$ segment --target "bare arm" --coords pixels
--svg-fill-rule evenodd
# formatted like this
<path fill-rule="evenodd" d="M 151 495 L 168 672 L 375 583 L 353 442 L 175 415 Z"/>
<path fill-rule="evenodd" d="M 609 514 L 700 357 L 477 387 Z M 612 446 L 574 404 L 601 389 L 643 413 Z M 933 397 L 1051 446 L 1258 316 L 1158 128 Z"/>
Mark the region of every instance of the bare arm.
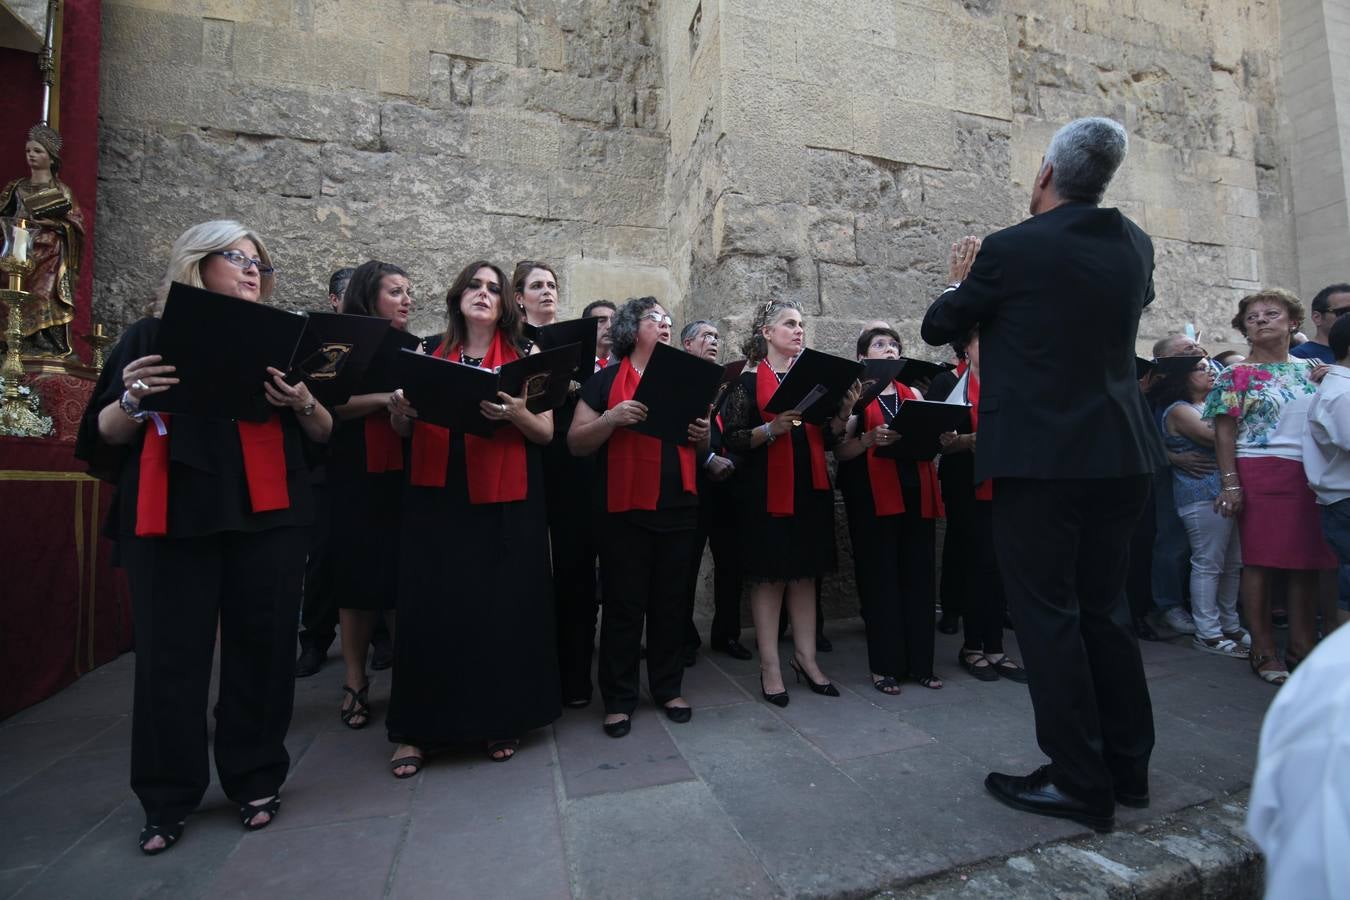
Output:
<path fill-rule="evenodd" d="M 568 435 L 568 446 L 573 456 L 590 456 L 607 442 L 617 428 L 641 422 L 647 418 L 647 407 L 642 403 L 628 399 L 601 413 L 596 411 L 583 399 L 577 405 Z"/>
<path fill-rule="evenodd" d="M 354 395 L 345 403 L 336 407 L 334 413 L 338 420 L 350 420 L 363 418 L 371 413 L 386 409 L 392 396 L 392 392 L 383 392 L 358 395 Z"/>
<path fill-rule="evenodd" d="M 1226 517 L 1237 515 L 1242 508 L 1244 499 L 1236 464 L 1236 442 L 1237 420 L 1227 415 L 1214 418 L 1215 432 L 1215 451 L 1218 462 L 1221 479 L 1221 489 L 1215 504 L 1217 510 Z"/>
<path fill-rule="evenodd" d="M 1201 418 L 1199 413 L 1192 407 L 1185 405 L 1177 405 L 1169 412 L 1167 418 L 1167 424 L 1172 432 L 1187 438 L 1203 446 L 1215 446 L 1215 433 L 1212 421 Z"/>

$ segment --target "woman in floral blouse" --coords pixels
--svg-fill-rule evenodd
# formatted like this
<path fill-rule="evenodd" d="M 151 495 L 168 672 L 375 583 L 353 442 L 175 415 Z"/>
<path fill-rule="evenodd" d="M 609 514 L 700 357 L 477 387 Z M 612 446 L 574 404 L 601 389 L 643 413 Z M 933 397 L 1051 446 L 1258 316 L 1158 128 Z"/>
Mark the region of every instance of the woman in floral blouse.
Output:
<path fill-rule="evenodd" d="M 1315 608 L 1320 570 L 1336 568 L 1337 560 L 1323 538 L 1314 496 L 1308 487 L 1301 463 L 1301 440 L 1308 408 L 1325 368 L 1288 355 L 1290 339 L 1303 320 L 1305 310 L 1294 294 L 1276 288 L 1243 297 L 1232 323 L 1248 340 L 1252 348 L 1245 361 L 1219 373 L 1202 414 L 1215 422 L 1217 456 L 1222 486 L 1215 506 L 1222 515 L 1237 516 L 1244 563 L 1240 593 L 1252 639 L 1250 665 L 1255 673 L 1270 684 L 1282 684 L 1315 643 Z M 1273 570 L 1285 570 L 1291 631 L 1284 663 L 1279 660 L 1273 635 L 1269 592 Z"/>

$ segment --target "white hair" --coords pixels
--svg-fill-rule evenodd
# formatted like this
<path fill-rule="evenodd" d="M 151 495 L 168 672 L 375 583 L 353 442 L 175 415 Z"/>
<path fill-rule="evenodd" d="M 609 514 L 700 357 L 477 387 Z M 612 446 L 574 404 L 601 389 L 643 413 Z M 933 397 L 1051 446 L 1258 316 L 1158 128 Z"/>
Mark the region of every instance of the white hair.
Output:
<path fill-rule="evenodd" d="M 1073 201 L 1100 202 L 1112 178 L 1125 158 L 1128 144 L 1127 132 L 1117 121 L 1103 117 L 1079 118 L 1062 127 L 1053 137 L 1045 154 L 1045 163 L 1052 167 L 1052 184 L 1061 198 Z"/>
<path fill-rule="evenodd" d="M 160 314 L 172 283 L 177 282 L 200 288 L 204 287 L 200 272 L 201 261 L 208 255 L 225 250 L 238 241 L 246 239 L 255 243 L 259 258 L 265 266 L 272 266 L 270 254 L 261 238 L 252 230 L 234 220 L 213 220 L 190 227 L 176 239 L 170 253 L 170 261 L 165 275 L 156 293 L 154 315 Z M 273 290 L 275 279 L 274 275 L 264 275 L 259 278 L 260 300 L 269 300 Z"/>

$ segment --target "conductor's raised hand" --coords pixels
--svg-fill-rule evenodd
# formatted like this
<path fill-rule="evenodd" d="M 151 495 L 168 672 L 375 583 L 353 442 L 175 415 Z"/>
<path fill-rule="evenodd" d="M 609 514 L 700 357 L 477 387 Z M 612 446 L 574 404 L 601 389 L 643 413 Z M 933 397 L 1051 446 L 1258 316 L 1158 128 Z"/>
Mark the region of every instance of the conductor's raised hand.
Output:
<path fill-rule="evenodd" d="M 391 416 L 399 416 L 409 419 L 418 419 L 418 412 L 407 400 L 401 388 L 391 393 L 387 403 L 388 409 Z"/>
<path fill-rule="evenodd" d="M 528 410 L 524 396 L 514 397 L 505 392 L 498 391 L 496 401 L 484 400 L 480 402 L 480 409 L 485 417 L 491 421 L 516 422 L 522 414 L 528 413 Z"/>
<path fill-rule="evenodd" d="M 646 420 L 648 413 L 648 407 L 643 403 L 633 400 L 625 400 L 603 413 L 602 418 L 607 419 L 610 424 L 615 427 L 627 427 Z"/>
<path fill-rule="evenodd" d="M 305 382 L 301 381 L 294 385 L 288 384 L 285 380 L 286 373 L 274 367 L 268 367 L 267 371 L 272 380 L 264 382 L 264 390 L 267 401 L 273 406 L 289 408 L 297 413 L 307 409 L 312 410 L 316 403 Z"/>
<path fill-rule="evenodd" d="M 949 260 L 949 283 L 955 284 L 964 280 L 969 273 L 982 243 L 982 239 L 969 235 L 962 238 L 952 245 Z"/>
<path fill-rule="evenodd" d="M 180 381 L 171 375 L 176 369 L 171 365 L 161 365 L 162 359 L 161 355 L 149 355 L 132 360 L 124 369 L 122 375 L 124 387 L 132 403 L 137 404 L 146 396 L 162 392 Z"/>

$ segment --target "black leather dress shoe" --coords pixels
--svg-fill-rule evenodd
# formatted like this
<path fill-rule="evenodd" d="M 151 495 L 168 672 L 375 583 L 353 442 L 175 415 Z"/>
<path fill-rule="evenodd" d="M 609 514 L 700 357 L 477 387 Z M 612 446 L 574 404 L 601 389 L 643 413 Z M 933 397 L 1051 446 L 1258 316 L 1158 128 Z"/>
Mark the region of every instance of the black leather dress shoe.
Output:
<path fill-rule="evenodd" d="M 622 738 L 631 732 L 631 717 L 612 723 L 603 723 L 603 731 L 612 738 Z"/>
<path fill-rule="evenodd" d="M 316 647 L 307 646 L 302 651 L 296 662 L 295 677 L 307 677 L 316 674 L 321 668 L 326 659 L 326 654 Z"/>
<path fill-rule="evenodd" d="M 959 617 L 955 615 L 950 615 L 944 612 L 936 626 L 940 633 L 951 635 L 957 633 L 959 629 Z"/>
<path fill-rule="evenodd" d="M 667 718 L 676 723 L 686 723 L 690 721 L 692 717 L 692 707 L 676 707 L 666 706 L 664 709 Z"/>
<path fill-rule="evenodd" d="M 752 652 L 738 641 L 733 639 L 720 644 L 713 644 L 712 649 L 725 654 L 733 658 L 741 660 L 749 660 L 753 656 Z"/>
<path fill-rule="evenodd" d="M 1044 766 L 1027 776 L 1017 776 L 994 772 L 986 777 L 985 786 L 994 797 L 1006 805 L 1025 812 L 1075 821 L 1100 833 L 1110 832 L 1114 825 L 1114 809 L 1110 806 L 1092 805 L 1071 796 L 1056 786 L 1051 779 L 1048 765 Z"/>
<path fill-rule="evenodd" d="M 1117 783 L 1114 793 L 1116 803 L 1127 807 L 1141 809 L 1148 807 L 1150 800 L 1147 779 L 1139 783 Z"/>

